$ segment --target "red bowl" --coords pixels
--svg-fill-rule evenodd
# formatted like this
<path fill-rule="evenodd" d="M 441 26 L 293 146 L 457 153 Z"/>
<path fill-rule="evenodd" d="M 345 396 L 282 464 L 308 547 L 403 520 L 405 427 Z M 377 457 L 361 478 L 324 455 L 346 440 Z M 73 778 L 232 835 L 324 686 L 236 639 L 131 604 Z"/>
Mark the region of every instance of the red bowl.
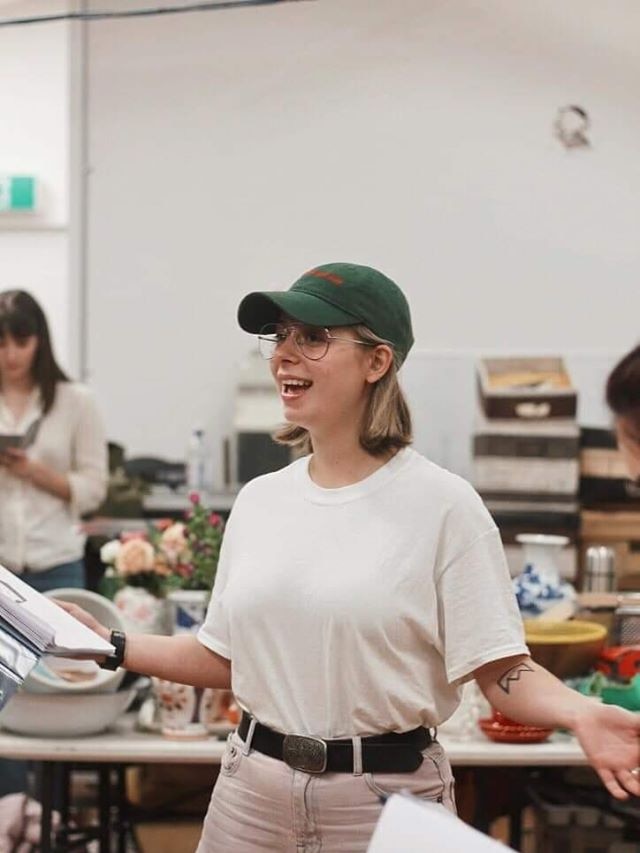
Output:
<path fill-rule="evenodd" d="M 511 724 L 502 723 L 493 719 L 486 718 L 478 720 L 478 725 L 486 736 L 493 741 L 505 743 L 540 743 L 545 741 L 552 734 L 553 729 L 531 726 L 512 722 Z"/>

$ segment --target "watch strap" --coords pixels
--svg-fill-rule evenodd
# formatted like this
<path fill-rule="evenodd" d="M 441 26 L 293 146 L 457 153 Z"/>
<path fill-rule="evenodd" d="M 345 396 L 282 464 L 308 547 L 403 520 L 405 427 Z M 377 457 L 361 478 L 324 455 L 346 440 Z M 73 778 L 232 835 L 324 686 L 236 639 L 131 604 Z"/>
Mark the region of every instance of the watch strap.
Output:
<path fill-rule="evenodd" d="M 121 630 L 112 630 L 110 636 L 110 643 L 114 646 L 115 652 L 106 658 L 104 662 L 100 665 L 102 669 L 115 670 L 122 666 L 125 654 L 126 636 Z"/>

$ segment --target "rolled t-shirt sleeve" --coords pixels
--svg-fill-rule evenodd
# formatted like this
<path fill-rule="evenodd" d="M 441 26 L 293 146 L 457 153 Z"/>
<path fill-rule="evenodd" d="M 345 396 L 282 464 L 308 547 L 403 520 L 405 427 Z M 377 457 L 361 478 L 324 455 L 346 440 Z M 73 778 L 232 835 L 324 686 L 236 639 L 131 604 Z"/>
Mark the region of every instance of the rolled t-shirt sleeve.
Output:
<path fill-rule="evenodd" d="M 197 634 L 197 638 L 204 646 L 231 661 L 232 657 L 229 614 L 225 602 L 225 590 L 228 582 L 232 548 L 233 523 L 230 517 L 227 523 L 222 542 L 214 586 L 204 622 Z"/>
<path fill-rule="evenodd" d="M 484 532 L 479 533 L 469 544 L 444 566 L 436 581 L 438 601 L 440 641 L 443 649 L 447 680 L 451 683 L 461 683 L 471 678 L 475 669 L 500 658 L 521 654 L 528 654 L 522 621 L 513 590 L 499 532 L 483 506 L 486 516 Z M 478 508 L 474 512 L 478 521 Z"/>

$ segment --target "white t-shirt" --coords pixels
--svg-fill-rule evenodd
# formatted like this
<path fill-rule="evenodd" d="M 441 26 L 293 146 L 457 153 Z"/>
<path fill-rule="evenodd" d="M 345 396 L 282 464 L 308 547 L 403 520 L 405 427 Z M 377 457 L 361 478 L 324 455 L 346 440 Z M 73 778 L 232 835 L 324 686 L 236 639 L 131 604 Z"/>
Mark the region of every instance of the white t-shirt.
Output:
<path fill-rule="evenodd" d="M 438 725 L 452 714 L 458 704 L 460 684 L 478 667 L 493 660 L 528 652 L 497 528 L 478 496 L 467 482 L 435 465 L 408 447 L 366 479 L 343 488 L 325 489 L 315 484 L 308 475 L 309 456 L 285 468 L 249 482 L 238 495 L 226 530 L 216 582 L 206 620 L 197 636 L 205 646 L 232 661 L 232 687 L 238 702 L 264 724 L 283 732 L 334 738 Z"/>
<path fill-rule="evenodd" d="M 95 509 L 104 498 L 107 486 L 108 468 L 107 445 L 103 423 L 92 394 L 84 385 L 72 382 L 58 382 L 52 408 L 42 419 L 34 443 L 27 451 L 29 456 L 68 477 L 72 501 L 67 502 L 25 480 L 15 477 L 0 465 L 0 561 L 18 573 L 26 567 L 34 571 L 43 570 L 81 558 L 86 540 L 79 526 L 80 515 Z M 40 392 L 35 389 L 25 412 L 17 422 L 0 395 L 0 434 L 24 434 L 31 425 L 42 416 Z"/>

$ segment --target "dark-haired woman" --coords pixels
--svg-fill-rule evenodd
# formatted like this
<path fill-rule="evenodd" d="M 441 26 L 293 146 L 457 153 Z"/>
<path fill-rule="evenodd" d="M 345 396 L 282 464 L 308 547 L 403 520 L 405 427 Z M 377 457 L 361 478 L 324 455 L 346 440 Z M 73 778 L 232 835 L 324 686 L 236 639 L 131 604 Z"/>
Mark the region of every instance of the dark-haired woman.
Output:
<path fill-rule="evenodd" d="M 607 381 L 606 394 L 607 402 L 615 417 L 615 426 L 619 448 L 625 461 L 630 478 L 636 482 L 640 481 L 640 344 L 623 357 L 612 371 Z"/>
<path fill-rule="evenodd" d="M 19 446 L 4 446 L 0 453 L 0 561 L 41 592 L 55 588 L 84 586 L 84 539 L 78 523 L 81 515 L 96 508 L 105 496 L 107 476 L 107 455 L 104 428 L 92 396 L 84 386 L 70 381 L 58 365 L 54 355 L 45 314 L 36 300 L 26 291 L 13 290 L 0 293 L 0 436 L 23 436 Z M 25 773 L 19 772 L 20 779 L 11 780 L 8 768 L 3 765 L 0 774 L 0 794 L 23 789 Z"/>

